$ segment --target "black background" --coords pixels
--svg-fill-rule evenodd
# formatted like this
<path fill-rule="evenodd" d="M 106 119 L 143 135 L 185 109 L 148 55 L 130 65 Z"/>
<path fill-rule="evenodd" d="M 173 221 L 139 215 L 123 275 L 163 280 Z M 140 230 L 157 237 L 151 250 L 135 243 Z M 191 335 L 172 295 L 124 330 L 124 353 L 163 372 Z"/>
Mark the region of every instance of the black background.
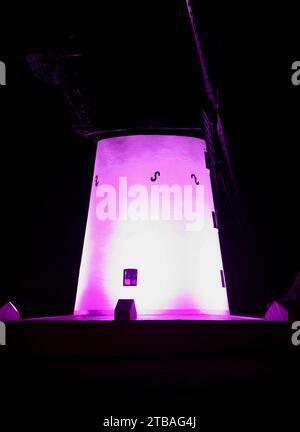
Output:
<path fill-rule="evenodd" d="M 203 100 L 202 81 L 184 2 L 113 2 L 94 5 L 88 4 L 63 8 L 54 4 L 2 12 L 0 38 L 0 58 L 7 66 L 7 85 L 0 87 L 1 197 L 1 242 L 2 262 L 0 279 L 2 295 L 14 300 L 24 317 L 71 313 L 74 304 L 95 152 L 94 143 L 74 134 L 71 129 L 71 118 L 61 87 L 49 86 L 33 77 L 26 60 L 26 54 L 39 52 L 41 43 L 51 51 L 77 51 L 83 53 L 83 76 L 88 88 L 88 100 L 96 112 L 95 123 L 99 129 L 152 125 L 186 127 L 197 126 Z M 299 268 L 298 253 L 299 234 L 297 204 L 298 198 L 298 127 L 300 88 L 291 85 L 291 63 L 300 58 L 297 34 L 297 20 L 292 6 L 279 3 L 266 10 L 254 3 L 222 7 L 215 2 L 194 1 L 193 5 L 213 85 L 219 89 L 222 119 L 247 222 L 238 242 L 232 241 L 224 252 L 225 267 L 233 312 L 239 313 L 262 313 L 267 302 L 286 293 Z M 71 43 L 67 44 L 70 35 L 76 35 Z"/>
<path fill-rule="evenodd" d="M 196 126 L 203 101 L 203 88 L 194 45 L 183 1 L 139 1 L 65 5 L 52 3 L 33 6 L 14 5 L 8 10 L 1 5 L 0 34 L 0 59 L 7 65 L 7 85 L 0 87 L 1 207 L 1 248 L 0 301 L 12 299 L 24 317 L 72 313 L 84 234 L 96 144 L 72 133 L 70 112 L 60 87 L 51 87 L 35 79 L 26 62 L 26 54 L 39 51 L 41 39 L 49 50 L 64 52 L 69 35 L 76 34 L 71 47 L 83 53 L 84 65 L 82 73 L 88 88 L 88 100 L 95 109 L 97 128 L 104 129 L 150 124 L 184 127 Z M 298 17 L 293 5 L 286 2 L 273 4 L 264 10 L 260 2 L 220 5 L 214 1 L 206 2 L 193 0 L 193 4 L 212 81 L 219 91 L 224 128 L 246 216 L 245 231 L 233 233 L 224 253 L 226 275 L 233 312 L 262 313 L 267 302 L 284 294 L 299 270 L 299 251 L 298 199 L 300 87 L 291 85 L 291 64 L 300 58 Z M 214 424 L 240 430 L 250 426 L 254 430 L 274 424 L 287 428 L 286 422 L 297 421 L 297 400 L 292 393 L 298 385 L 297 369 L 298 359 L 288 343 L 286 349 L 224 351 L 219 355 L 213 351 L 222 341 L 221 331 L 218 341 L 209 340 L 213 350 L 192 356 L 182 352 L 172 355 L 117 357 L 100 360 L 96 357 L 53 355 L 12 355 L 8 352 L 1 357 L 1 412 L 11 424 L 11 430 L 17 422 L 22 430 L 35 421 L 39 429 L 63 430 L 61 417 L 65 419 L 65 430 L 78 428 L 80 418 L 85 426 L 80 430 L 98 430 L 99 422 L 105 415 L 136 416 L 139 402 L 141 415 L 198 415 L 207 422 L 201 430 L 213 430 Z M 271 340 L 286 329 L 275 325 Z M 249 341 L 255 346 L 257 332 Z M 128 387 L 120 388 L 119 382 L 128 383 Z M 145 390 L 156 386 L 151 395 Z"/>

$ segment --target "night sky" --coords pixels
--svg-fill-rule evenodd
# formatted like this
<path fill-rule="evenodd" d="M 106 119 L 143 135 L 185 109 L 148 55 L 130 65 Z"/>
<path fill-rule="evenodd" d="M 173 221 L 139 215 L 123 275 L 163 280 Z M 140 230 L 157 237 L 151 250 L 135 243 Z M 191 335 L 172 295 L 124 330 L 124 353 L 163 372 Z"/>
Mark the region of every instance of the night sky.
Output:
<path fill-rule="evenodd" d="M 7 65 L 7 85 L 0 88 L 1 198 L 1 233 L 2 265 L 0 280 L 2 295 L 14 300 L 24 316 L 71 313 L 74 303 L 95 152 L 94 142 L 72 133 L 72 120 L 61 86 L 50 86 L 36 79 L 31 72 L 26 60 L 28 54 L 39 53 L 44 49 L 64 54 L 82 52 L 80 72 L 86 87 L 86 99 L 93 112 L 94 127 L 98 129 L 151 126 L 180 127 L 197 127 L 201 110 L 206 100 L 195 48 L 184 1 L 149 1 L 138 2 L 110 2 L 104 7 L 101 3 L 94 8 L 86 3 L 64 13 L 52 3 L 48 8 L 41 6 L 33 11 L 4 12 L 0 31 L 0 59 Z M 300 58 L 300 45 L 297 41 L 296 17 L 292 8 L 273 6 L 266 12 L 253 3 L 222 7 L 213 2 L 194 1 L 193 4 L 212 82 L 219 91 L 221 115 L 246 218 L 246 225 L 237 242 L 227 248 L 227 281 L 231 282 L 231 294 L 235 313 L 261 313 L 267 302 L 284 294 L 299 270 L 299 232 L 297 203 L 299 196 L 299 146 L 300 88 L 291 85 L 291 64 Z"/>

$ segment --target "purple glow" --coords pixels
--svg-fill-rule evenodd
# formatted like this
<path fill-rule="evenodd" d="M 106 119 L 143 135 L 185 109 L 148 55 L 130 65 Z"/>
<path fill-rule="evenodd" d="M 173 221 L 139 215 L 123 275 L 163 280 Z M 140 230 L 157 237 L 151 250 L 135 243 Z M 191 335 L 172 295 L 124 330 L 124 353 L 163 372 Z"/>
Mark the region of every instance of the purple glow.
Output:
<path fill-rule="evenodd" d="M 164 311 L 159 314 L 139 314 L 138 319 L 140 321 L 168 321 L 172 320 L 187 321 L 258 321 L 266 321 L 262 318 L 222 314 L 217 314 L 213 315 L 205 313 L 206 314 L 202 314 L 197 310 L 186 310 L 182 311 L 179 310 L 175 311 Z M 106 321 L 114 321 L 114 310 L 106 313 L 90 314 L 83 314 L 78 313 L 74 315 L 56 316 L 33 318 L 27 318 L 22 321 L 100 321 L 98 322 Z"/>
<path fill-rule="evenodd" d="M 98 311 L 112 312 L 119 298 L 130 298 L 134 299 L 138 313 L 143 314 L 151 313 L 164 314 L 167 310 L 178 311 L 197 311 L 201 313 L 228 314 L 227 292 L 222 286 L 220 271 L 223 267 L 220 250 L 218 232 L 214 225 L 212 214 L 214 207 L 209 173 L 205 163 L 205 142 L 198 138 L 178 136 L 154 135 L 137 135 L 104 139 L 98 142 L 94 173 L 94 178 L 98 178 L 98 186 L 93 182 L 78 285 L 75 312 Z M 144 194 L 152 187 L 176 185 L 178 189 L 191 192 L 182 199 L 174 193 L 174 216 L 170 219 L 151 214 L 151 218 L 147 218 L 149 196 Z M 112 185 L 108 192 L 110 199 L 116 195 L 116 206 L 109 207 L 110 220 L 101 220 L 105 203 L 100 192 L 101 185 Z M 123 269 L 138 269 L 138 286 L 123 286 Z M 139 197 L 139 206 L 134 203 L 128 208 L 128 203 L 123 200 L 121 187 L 135 192 L 131 199 Z M 188 216 L 193 214 L 195 219 L 179 217 L 185 203 L 193 210 Z M 163 208 L 166 203 L 167 192 L 163 191 L 159 209 Z M 202 203 L 201 209 L 192 205 L 197 202 Z M 126 178 L 126 184 L 121 182 L 119 178 Z M 137 218 L 136 206 L 141 217 Z"/>

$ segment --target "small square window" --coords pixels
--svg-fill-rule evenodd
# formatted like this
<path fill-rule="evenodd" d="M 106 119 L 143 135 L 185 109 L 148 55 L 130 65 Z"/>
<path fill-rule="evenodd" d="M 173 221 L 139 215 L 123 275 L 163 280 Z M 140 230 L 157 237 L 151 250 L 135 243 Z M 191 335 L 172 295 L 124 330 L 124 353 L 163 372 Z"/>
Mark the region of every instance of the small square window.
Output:
<path fill-rule="evenodd" d="M 123 276 L 123 286 L 136 286 L 137 284 L 137 269 L 124 269 Z"/>

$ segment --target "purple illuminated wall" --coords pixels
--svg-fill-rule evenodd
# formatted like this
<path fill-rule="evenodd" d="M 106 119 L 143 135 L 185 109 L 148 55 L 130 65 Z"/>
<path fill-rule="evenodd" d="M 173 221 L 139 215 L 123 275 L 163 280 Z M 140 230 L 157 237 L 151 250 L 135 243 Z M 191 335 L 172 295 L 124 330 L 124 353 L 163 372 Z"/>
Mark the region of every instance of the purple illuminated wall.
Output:
<path fill-rule="evenodd" d="M 205 165 L 205 142 L 198 138 L 178 136 L 154 135 L 136 135 L 103 139 L 98 142 L 93 181 L 76 298 L 75 313 L 91 311 L 113 312 L 118 300 L 123 298 L 134 299 L 138 313 L 153 313 L 162 314 L 167 311 L 198 311 L 202 313 L 228 314 L 227 293 L 221 278 L 222 262 L 219 243 L 218 231 L 214 226 L 212 215 L 214 207 L 209 172 Z M 137 286 L 123 286 L 123 269 L 138 269 Z"/>

